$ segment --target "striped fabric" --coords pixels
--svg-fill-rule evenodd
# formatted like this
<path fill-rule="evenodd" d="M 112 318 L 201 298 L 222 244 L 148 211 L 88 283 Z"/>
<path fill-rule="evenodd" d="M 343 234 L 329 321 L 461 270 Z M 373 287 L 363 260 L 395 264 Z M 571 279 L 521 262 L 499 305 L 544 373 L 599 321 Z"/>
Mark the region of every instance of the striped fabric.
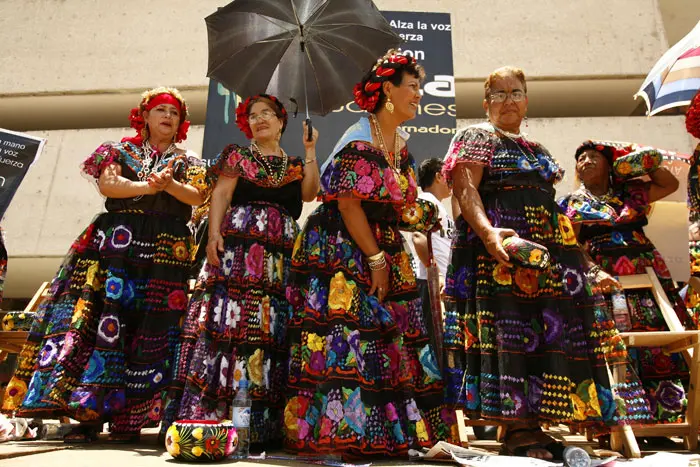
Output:
<path fill-rule="evenodd" d="M 651 116 L 673 107 L 689 105 L 693 97 L 700 88 L 700 21 L 692 31 L 666 52 L 656 64 L 648 75 L 635 97 L 643 97 L 648 107 L 647 115 Z"/>

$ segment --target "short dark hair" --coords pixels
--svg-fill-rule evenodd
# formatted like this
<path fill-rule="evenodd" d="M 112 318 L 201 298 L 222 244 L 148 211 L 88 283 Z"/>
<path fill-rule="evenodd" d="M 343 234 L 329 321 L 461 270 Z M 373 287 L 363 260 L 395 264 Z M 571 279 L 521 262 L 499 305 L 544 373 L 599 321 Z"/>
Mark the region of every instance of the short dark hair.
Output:
<path fill-rule="evenodd" d="M 434 183 L 436 175 L 442 171 L 443 165 L 443 160 L 436 158 L 430 158 L 422 161 L 418 169 L 418 182 L 422 190 L 426 190 Z"/>

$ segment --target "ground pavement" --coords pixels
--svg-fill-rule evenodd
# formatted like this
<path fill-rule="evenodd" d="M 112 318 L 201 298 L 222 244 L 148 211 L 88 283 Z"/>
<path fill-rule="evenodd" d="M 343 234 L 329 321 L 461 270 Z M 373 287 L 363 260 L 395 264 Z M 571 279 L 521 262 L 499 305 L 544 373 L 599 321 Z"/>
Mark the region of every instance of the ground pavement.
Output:
<path fill-rule="evenodd" d="M 157 429 L 146 429 L 139 444 L 125 445 L 116 445 L 104 443 L 108 434 L 103 433 L 97 443 L 85 445 L 66 445 L 61 441 L 45 441 L 39 440 L 0 443 L 0 467 L 142 467 L 163 467 L 184 465 L 173 460 L 163 447 L 157 443 Z M 281 461 L 244 461 L 237 462 L 226 460 L 216 463 L 216 465 L 227 465 L 234 464 L 238 467 L 263 466 L 279 466 L 300 467 L 310 465 L 299 462 Z M 562 436 L 568 444 L 573 444 L 602 455 L 608 454 L 597 449 L 597 444 L 587 442 L 583 436 L 569 434 L 567 430 L 554 428 L 555 435 Z M 405 460 L 371 460 L 373 467 L 390 467 L 409 464 L 413 467 L 434 467 L 441 464 L 418 463 Z M 477 447 L 497 452 L 499 447 L 498 442 L 475 440 L 470 436 L 472 447 Z M 682 450 L 682 444 L 678 438 L 678 453 L 689 453 Z M 267 454 L 285 455 L 282 451 Z M 617 467 L 623 467 L 625 462 L 618 462 Z"/>

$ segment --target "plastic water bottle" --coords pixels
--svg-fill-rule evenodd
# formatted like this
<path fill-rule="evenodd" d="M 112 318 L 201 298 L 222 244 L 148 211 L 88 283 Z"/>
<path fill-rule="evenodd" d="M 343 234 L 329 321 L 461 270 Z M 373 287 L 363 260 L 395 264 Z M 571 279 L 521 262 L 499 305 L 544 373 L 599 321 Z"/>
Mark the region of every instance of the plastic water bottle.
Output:
<path fill-rule="evenodd" d="M 564 449 L 563 455 L 564 459 L 564 465 L 567 467 L 590 467 L 592 463 L 590 457 L 586 451 L 581 448 L 573 446 L 569 446 Z"/>
<path fill-rule="evenodd" d="M 45 424 L 41 426 L 41 432 L 40 439 L 47 440 L 62 440 L 64 436 L 70 433 L 72 429 L 78 426 L 77 424 L 63 423 L 59 424 Z"/>
<path fill-rule="evenodd" d="M 234 459 L 245 459 L 249 456 L 250 442 L 250 429 L 251 407 L 252 402 L 248 392 L 248 380 L 240 380 L 238 391 L 232 403 L 231 413 L 231 417 L 233 424 L 236 429 L 238 437 L 238 446 L 231 458 Z"/>
<path fill-rule="evenodd" d="M 612 302 L 612 306 L 613 316 L 618 330 L 623 332 L 632 330 L 631 319 L 625 294 L 621 288 L 613 291 L 611 298 Z"/>

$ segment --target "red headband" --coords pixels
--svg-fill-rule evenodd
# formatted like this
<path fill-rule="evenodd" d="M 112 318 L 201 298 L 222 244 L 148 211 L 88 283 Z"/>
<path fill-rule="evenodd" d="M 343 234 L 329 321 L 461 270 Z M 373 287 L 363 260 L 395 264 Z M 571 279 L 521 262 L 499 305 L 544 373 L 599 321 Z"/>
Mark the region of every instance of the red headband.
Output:
<path fill-rule="evenodd" d="M 181 104 L 179 100 L 169 93 L 162 93 L 155 96 L 149 100 L 144 109 L 145 110 L 149 111 L 158 105 L 165 104 L 170 104 L 178 108 L 181 113 Z"/>

